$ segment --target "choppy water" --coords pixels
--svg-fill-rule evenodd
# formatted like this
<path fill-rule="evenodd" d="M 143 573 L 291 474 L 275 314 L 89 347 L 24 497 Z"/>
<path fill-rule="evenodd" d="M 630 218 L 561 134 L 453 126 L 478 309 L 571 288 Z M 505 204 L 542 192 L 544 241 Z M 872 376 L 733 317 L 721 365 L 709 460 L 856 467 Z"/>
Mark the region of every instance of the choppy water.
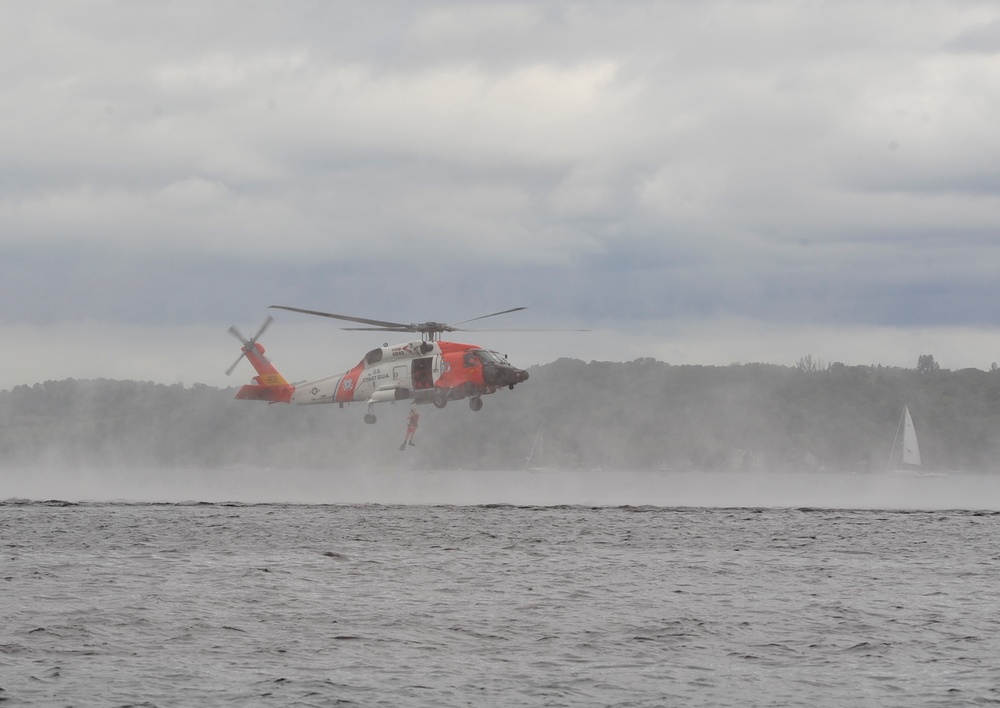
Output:
<path fill-rule="evenodd" d="M 590 706 L 925 706 L 1000 703 L 1000 514 L 992 512 L 557 506 L 295 505 L 88 503 L 75 505 L 11 502 L 0 504 L 0 703 L 33 706 L 329 706 L 585 705 Z"/>

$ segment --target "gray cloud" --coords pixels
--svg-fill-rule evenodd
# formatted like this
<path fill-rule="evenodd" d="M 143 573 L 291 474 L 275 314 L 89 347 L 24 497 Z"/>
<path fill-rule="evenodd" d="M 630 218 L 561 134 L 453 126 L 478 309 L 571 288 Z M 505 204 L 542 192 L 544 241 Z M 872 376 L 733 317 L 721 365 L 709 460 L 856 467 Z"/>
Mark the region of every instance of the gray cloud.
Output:
<path fill-rule="evenodd" d="M 949 50 L 957 52 L 969 52 L 989 54 L 1000 53 L 1000 16 L 995 16 L 988 21 L 975 23 L 961 30 L 956 36 L 945 43 L 945 47 Z M 992 6 L 992 11 L 996 13 L 996 8 Z"/>
<path fill-rule="evenodd" d="M 917 14 L 904 5 L 887 4 L 511 2 L 467 4 L 429 1 L 410 3 L 55 3 L 15 5 L 0 33 L 5 49 L 0 127 L 8 138 L 0 145 L 1 325 L 47 326 L 82 319 L 117 325 L 220 325 L 255 319 L 273 301 L 395 319 L 458 318 L 527 303 L 553 320 L 641 327 L 658 322 L 738 318 L 776 326 L 883 327 L 1000 326 L 1000 316 L 988 306 L 1000 282 L 997 109 L 997 21 L 988 4 L 927 2 Z"/>

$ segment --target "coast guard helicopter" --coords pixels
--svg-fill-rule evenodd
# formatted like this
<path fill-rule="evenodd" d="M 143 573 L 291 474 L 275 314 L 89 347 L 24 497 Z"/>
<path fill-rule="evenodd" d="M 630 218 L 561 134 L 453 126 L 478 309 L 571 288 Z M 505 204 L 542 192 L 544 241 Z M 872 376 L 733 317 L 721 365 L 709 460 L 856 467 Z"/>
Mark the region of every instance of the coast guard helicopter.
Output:
<path fill-rule="evenodd" d="M 277 305 L 271 308 L 359 323 L 369 326 L 342 328 L 354 331 L 402 332 L 421 333 L 421 340 L 373 349 L 354 367 L 344 372 L 304 383 L 289 383 L 266 358 L 264 348 L 258 340 L 274 319 L 269 316 L 254 336 L 246 338 L 233 326 L 227 331 L 242 342 L 242 353 L 225 373 L 230 374 L 245 356 L 258 373 L 253 384 L 242 385 L 235 399 L 300 404 L 345 404 L 363 402 L 369 404 L 364 423 L 375 424 L 374 404 L 381 402 L 411 400 L 418 404 L 430 402 L 443 409 L 449 401 L 468 398 L 471 410 L 478 411 L 483 407 L 482 397 L 505 387 L 513 390 L 515 385 L 528 379 L 528 372 L 511 365 L 504 356 L 476 345 L 444 341 L 440 339 L 442 333 L 468 330 L 457 327 L 471 322 L 525 309 L 519 307 L 450 324 L 435 322 L 404 324 Z"/>

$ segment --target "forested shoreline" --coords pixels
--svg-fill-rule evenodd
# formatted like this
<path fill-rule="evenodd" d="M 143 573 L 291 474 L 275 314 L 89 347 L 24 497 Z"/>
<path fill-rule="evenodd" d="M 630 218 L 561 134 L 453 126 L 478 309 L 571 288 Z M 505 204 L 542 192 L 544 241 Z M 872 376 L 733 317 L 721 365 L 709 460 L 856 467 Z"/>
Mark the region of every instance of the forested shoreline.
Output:
<path fill-rule="evenodd" d="M 36 465 L 198 467 L 338 467 L 387 464 L 406 454 L 415 467 L 447 469 L 596 469 L 732 471 L 749 470 L 876 473 L 890 468 L 890 453 L 903 405 L 908 406 L 917 429 L 925 469 L 989 474 L 1000 470 L 1000 370 L 942 370 L 922 356 L 917 369 L 874 366 L 817 365 L 807 358 L 794 367 L 760 364 L 717 366 L 672 365 L 650 359 L 616 363 L 564 359 L 531 369 L 529 382 L 484 398 L 484 410 L 473 413 L 465 401 L 451 402 L 444 410 L 422 405 L 417 447 L 399 452 L 408 404 L 384 404 L 376 408 L 380 422 L 365 426 L 363 403 L 345 407 L 270 405 L 234 400 L 235 389 L 100 379 L 51 381 L 0 391 L 0 467 Z"/>

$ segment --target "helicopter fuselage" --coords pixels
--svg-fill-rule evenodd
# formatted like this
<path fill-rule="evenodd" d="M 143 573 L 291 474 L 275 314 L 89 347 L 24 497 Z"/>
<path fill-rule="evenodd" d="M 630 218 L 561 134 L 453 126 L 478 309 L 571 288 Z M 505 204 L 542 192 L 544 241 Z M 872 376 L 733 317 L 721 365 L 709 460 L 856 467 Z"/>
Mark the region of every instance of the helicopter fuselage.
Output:
<path fill-rule="evenodd" d="M 264 348 L 258 340 L 273 319 L 269 316 L 255 335 L 246 339 L 234 325 L 228 331 L 243 344 L 240 356 L 226 372 L 231 373 L 244 356 L 258 372 L 253 384 L 243 385 L 236 394 L 237 399 L 302 405 L 368 403 L 365 423 L 375 423 L 373 408 L 376 403 L 409 400 L 419 403 L 432 403 L 441 409 L 451 400 L 468 398 L 472 411 L 481 410 L 483 397 L 505 387 L 513 389 L 515 385 L 528 379 L 528 372 L 511 365 L 504 356 L 476 345 L 441 341 L 441 335 L 447 332 L 465 331 L 459 325 L 526 309 L 518 307 L 450 324 L 433 321 L 407 324 L 272 304 L 273 308 L 361 324 L 366 327 L 344 327 L 348 330 L 421 333 L 423 340 L 373 349 L 353 368 L 338 374 L 302 383 L 289 383 L 266 357 Z"/>
<path fill-rule="evenodd" d="M 442 409 L 450 400 L 470 398 L 470 406 L 476 411 L 482 406 L 481 396 L 491 394 L 503 387 L 511 388 L 528 378 L 528 372 L 511 365 L 504 356 L 476 345 L 442 341 L 413 341 L 406 343 L 373 349 L 354 367 L 341 373 L 307 382 L 274 387 L 258 376 L 256 384 L 243 386 L 236 395 L 237 399 L 293 403 L 302 405 L 368 403 L 370 409 L 365 422 L 375 422 L 370 410 L 374 403 L 411 400 L 417 403 L 433 403 Z M 263 346 L 255 342 L 252 352 L 246 353 L 253 363 L 256 354 L 265 361 Z"/>

